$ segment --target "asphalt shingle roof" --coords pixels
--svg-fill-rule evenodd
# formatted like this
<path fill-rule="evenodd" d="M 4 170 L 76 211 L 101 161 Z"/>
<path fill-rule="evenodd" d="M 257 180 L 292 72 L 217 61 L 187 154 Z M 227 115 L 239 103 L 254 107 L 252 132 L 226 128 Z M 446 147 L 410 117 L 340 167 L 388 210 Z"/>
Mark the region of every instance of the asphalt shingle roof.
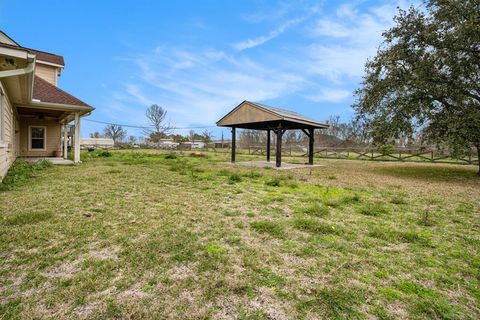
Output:
<path fill-rule="evenodd" d="M 40 102 L 61 104 L 78 106 L 91 107 L 91 106 L 77 98 L 57 87 L 53 85 L 47 81 L 37 76 L 34 77 L 33 95 L 33 99 L 42 101 Z"/>

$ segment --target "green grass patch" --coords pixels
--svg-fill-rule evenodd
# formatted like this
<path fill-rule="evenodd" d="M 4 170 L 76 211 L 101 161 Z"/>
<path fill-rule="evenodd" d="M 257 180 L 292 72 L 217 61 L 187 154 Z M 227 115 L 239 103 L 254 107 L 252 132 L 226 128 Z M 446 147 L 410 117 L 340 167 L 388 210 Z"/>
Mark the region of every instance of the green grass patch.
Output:
<path fill-rule="evenodd" d="M 282 238 L 284 235 L 284 228 L 282 224 L 278 222 L 274 221 L 266 220 L 262 220 L 264 221 L 255 221 L 250 223 L 250 227 L 254 230 L 260 233 L 265 233 L 277 238 Z"/>
<path fill-rule="evenodd" d="M 328 206 L 322 204 L 322 203 L 315 201 L 308 206 L 304 208 L 303 208 L 302 212 L 308 215 L 319 217 L 321 217 L 326 216 L 329 212 L 330 210 Z"/>
<path fill-rule="evenodd" d="M 367 202 L 358 208 L 358 213 L 359 213 L 366 216 L 378 216 L 385 215 L 389 213 L 388 209 L 384 204 L 375 202 Z"/>
<path fill-rule="evenodd" d="M 52 165 L 49 161 L 43 160 L 35 163 L 31 163 L 26 161 L 21 160 L 17 160 L 9 170 L 7 174 L 4 178 L 0 185 L 0 191 L 5 191 L 12 190 L 19 186 L 26 184 L 30 179 L 38 175 L 42 171 L 48 168 L 52 167 Z"/>
<path fill-rule="evenodd" d="M 9 216 L 5 218 L 4 217 L 3 223 L 7 225 L 14 226 L 18 226 L 30 224 L 34 224 L 49 220 L 54 216 L 51 212 L 26 212 L 24 213 L 19 213 L 13 216 Z"/>
<path fill-rule="evenodd" d="M 313 233 L 322 234 L 335 234 L 339 233 L 339 229 L 333 225 L 328 224 L 322 222 L 317 219 L 313 218 L 295 218 L 292 223 L 295 228 L 299 230 Z"/>
<path fill-rule="evenodd" d="M 242 178 L 240 174 L 236 173 L 231 173 L 228 179 L 229 184 L 234 184 L 242 181 Z"/>

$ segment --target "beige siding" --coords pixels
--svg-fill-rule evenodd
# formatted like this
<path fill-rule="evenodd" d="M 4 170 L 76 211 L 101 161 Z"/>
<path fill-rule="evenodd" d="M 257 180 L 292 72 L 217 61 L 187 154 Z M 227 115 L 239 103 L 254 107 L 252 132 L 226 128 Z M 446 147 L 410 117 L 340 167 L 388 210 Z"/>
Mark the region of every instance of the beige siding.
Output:
<path fill-rule="evenodd" d="M 56 156 L 56 151 L 61 151 L 61 125 L 57 121 L 53 120 L 41 120 L 34 118 L 20 118 L 20 156 L 25 157 L 51 157 Z M 46 127 L 46 150 L 29 150 L 29 126 L 39 126 Z"/>
<path fill-rule="evenodd" d="M 8 98 L 1 83 L 0 84 L 0 90 L 5 94 L 1 97 L 0 105 L 2 109 L 0 113 L 0 122 L 1 120 L 0 129 L 0 182 L 6 174 L 9 168 L 15 160 L 17 147 L 16 146 L 16 136 L 15 129 L 18 125 L 18 122 Z"/>
<path fill-rule="evenodd" d="M 58 68 L 53 66 L 45 65 L 38 63 L 37 62 L 35 69 L 35 74 L 43 79 L 56 86 L 57 82 Z"/>

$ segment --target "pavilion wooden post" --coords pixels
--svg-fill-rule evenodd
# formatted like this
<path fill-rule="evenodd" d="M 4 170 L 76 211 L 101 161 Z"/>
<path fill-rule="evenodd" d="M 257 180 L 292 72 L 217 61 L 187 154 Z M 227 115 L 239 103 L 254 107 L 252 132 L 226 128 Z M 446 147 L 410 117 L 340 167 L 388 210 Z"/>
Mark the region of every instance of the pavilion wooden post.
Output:
<path fill-rule="evenodd" d="M 276 149 L 276 167 L 281 167 L 282 147 L 282 139 L 283 131 L 281 128 L 281 126 L 279 126 L 279 127 L 276 131 L 277 139 L 276 144 L 277 142 Z"/>
<path fill-rule="evenodd" d="M 267 162 L 270 162 L 271 154 L 271 131 L 269 128 L 267 131 Z"/>
<path fill-rule="evenodd" d="M 313 128 L 308 130 L 309 134 L 309 165 L 313 165 L 314 161 L 314 130 Z"/>
<path fill-rule="evenodd" d="M 235 161 L 236 143 L 236 129 L 237 128 L 233 127 L 231 129 L 232 136 L 231 151 L 231 162 L 234 163 Z"/>

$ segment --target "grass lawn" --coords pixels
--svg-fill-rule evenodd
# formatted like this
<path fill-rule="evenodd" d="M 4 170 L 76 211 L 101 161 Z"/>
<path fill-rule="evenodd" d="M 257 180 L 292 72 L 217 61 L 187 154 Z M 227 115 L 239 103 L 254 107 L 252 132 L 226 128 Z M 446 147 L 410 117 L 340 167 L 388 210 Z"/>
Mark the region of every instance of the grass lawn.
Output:
<path fill-rule="evenodd" d="M 154 151 L 115 151 L 110 154 L 98 152 L 83 154 L 83 164 L 69 167 L 43 165 L 41 169 L 18 168 L 33 175 L 27 179 L 8 177 L 0 192 L 0 319 L 22 318 L 87 319 L 121 318 L 246 319 L 373 319 L 479 319 L 480 313 L 480 179 L 475 176 L 476 167 L 443 164 L 389 163 L 343 160 L 315 160 L 324 167 L 281 171 L 225 165 L 228 155 L 209 153 L 207 158 L 178 154 L 173 156 Z M 240 154 L 238 161 L 259 159 Z"/>

